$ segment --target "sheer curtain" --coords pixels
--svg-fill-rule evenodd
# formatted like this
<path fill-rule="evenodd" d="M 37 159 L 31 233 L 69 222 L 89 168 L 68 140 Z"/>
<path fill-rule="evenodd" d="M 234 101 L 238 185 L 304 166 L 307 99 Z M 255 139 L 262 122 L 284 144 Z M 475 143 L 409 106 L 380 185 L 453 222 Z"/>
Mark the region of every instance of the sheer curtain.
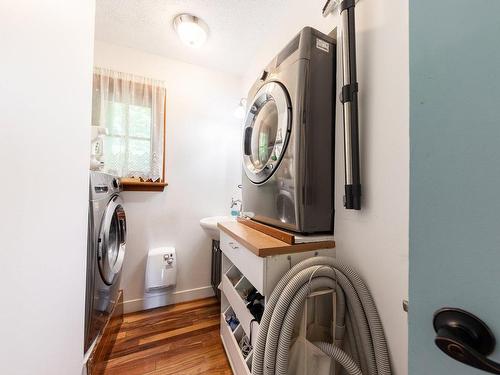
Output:
<path fill-rule="evenodd" d="M 165 102 L 165 86 L 163 82 L 156 80 L 101 68 L 94 68 L 93 83 L 93 102 L 92 125 L 103 127 L 107 129 L 103 147 L 104 171 L 122 177 L 140 178 L 148 181 L 159 181 L 163 179 Z"/>

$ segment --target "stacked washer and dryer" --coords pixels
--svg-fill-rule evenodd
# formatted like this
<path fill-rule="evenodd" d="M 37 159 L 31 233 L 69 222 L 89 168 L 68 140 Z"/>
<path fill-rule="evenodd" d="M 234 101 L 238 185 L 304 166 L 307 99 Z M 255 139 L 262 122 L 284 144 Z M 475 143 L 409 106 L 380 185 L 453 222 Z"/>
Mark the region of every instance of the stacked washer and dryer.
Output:
<path fill-rule="evenodd" d="M 307 26 L 275 57 L 252 87 L 247 100 L 249 104 L 243 135 L 243 213 L 254 220 L 296 232 L 308 234 L 319 233 L 334 233 L 334 166 L 336 45 L 332 38 Z"/>
<path fill-rule="evenodd" d="M 123 201 L 120 196 L 121 188 L 119 180 L 115 176 L 91 170 L 90 175 L 88 241 L 86 295 L 85 334 L 84 349 L 86 353 L 96 338 L 101 332 L 109 318 L 117 301 L 122 266 L 125 254 L 126 242 L 126 217 L 123 205 Z"/>

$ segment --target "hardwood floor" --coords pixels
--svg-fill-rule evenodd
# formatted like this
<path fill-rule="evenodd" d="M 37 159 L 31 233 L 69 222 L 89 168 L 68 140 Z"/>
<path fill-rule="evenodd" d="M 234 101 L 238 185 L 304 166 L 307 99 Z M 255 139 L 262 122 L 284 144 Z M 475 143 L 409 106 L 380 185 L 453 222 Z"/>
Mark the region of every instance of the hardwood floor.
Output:
<path fill-rule="evenodd" d="M 141 312 L 124 315 L 123 322 L 109 358 L 105 364 L 104 375 L 137 375 L 141 374 L 156 375 L 168 375 L 172 374 L 185 375 L 203 374 L 218 375 L 232 375 L 231 370 L 220 339 L 219 327 L 220 321 L 220 305 L 215 298 L 205 299 Z"/>

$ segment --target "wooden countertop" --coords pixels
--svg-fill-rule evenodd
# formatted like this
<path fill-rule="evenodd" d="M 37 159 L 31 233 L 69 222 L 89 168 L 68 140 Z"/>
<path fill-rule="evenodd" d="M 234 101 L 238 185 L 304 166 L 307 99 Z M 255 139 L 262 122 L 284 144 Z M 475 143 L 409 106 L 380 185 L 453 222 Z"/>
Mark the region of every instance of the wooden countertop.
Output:
<path fill-rule="evenodd" d="M 329 241 L 313 242 L 294 244 L 289 244 L 259 231 L 237 221 L 219 222 L 217 227 L 239 242 L 259 257 L 264 257 L 282 254 L 286 254 L 311 251 L 323 249 L 330 249 L 335 248 L 335 241 Z"/>

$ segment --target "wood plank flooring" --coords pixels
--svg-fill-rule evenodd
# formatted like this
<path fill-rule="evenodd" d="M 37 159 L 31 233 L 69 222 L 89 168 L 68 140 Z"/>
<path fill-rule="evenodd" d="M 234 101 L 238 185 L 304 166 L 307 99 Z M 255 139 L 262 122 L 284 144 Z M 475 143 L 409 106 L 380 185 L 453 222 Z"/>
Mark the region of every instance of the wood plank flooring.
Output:
<path fill-rule="evenodd" d="M 214 297 L 131 314 L 124 315 L 123 322 L 108 360 L 105 364 L 104 375 L 169 375 L 173 374 L 182 375 L 206 374 L 215 375 L 231 375 L 232 373 L 220 339 L 220 305 Z"/>

